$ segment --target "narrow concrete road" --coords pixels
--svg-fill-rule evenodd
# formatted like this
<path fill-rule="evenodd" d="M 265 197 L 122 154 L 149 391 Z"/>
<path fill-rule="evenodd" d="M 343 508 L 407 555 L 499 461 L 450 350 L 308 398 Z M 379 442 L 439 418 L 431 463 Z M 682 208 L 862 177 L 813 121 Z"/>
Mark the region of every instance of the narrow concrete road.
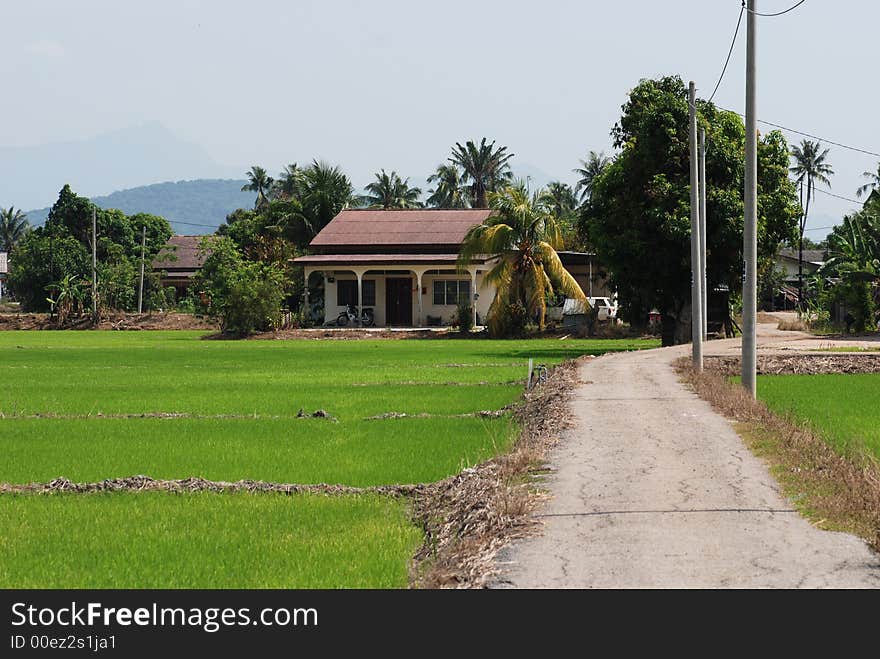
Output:
<path fill-rule="evenodd" d="M 679 383 L 670 362 L 690 349 L 681 347 L 605 356 L 585 363 L 580 371 L 581 384 L 572 403 L 576 426 L 565 433 L 550 462 L 555 471 L 546 482 L 553 498 L 538 511 L 544 524 L 543 534 L 514 543 L 499 554 L 496 587 L 531 588 L 651 588 L 658 587 L 833 588 L 880 587 L 880 558 L 861 540 L 848 534 L 825 532 L 812 526 L 783 498 L 764 464 L 749 452 L 728 421 Z M 730 350 L 732 342 L 718 341 L 715 347 Z"/>

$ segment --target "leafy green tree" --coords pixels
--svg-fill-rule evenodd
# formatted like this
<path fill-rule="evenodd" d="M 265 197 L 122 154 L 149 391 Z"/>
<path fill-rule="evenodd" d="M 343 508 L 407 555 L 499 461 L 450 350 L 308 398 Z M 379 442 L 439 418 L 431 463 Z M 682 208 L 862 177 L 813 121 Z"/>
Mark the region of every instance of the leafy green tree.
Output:
<path fill-rule="evenodd" d="M 418 200 L 421 195 L 421 189 L 416 187 L 409 187 L 409 179 L 402 179 L 394 170 L 389 174 L 383 169 L 375 175 L 376 179 L 365 187 L 368 194 L 361 198 L 362 204 L 372 208 L 395 209 L 419 208 L 424 205 Z"/>
<path fill-rule="evenodd" d="M 601 174 L 611 161 L 603 152 L 590 151 L 587 159 L 580 161 L 581 167 L 573 169 L 573 172 L 577 174 L 579 178 L 574 191 L 579 197 L 580 202 L 583 203 L 589 200 L 592 190 L 594 180 Z"/>
<path fill-rule="evenodd" d="M 61 280 L 66 276 L 77 276 L 82 280 L 90 279 L 91 263 L 89 253 L 79 241 L 70 236 L 58 236 L 38 228 L 23 238 L 16 249 L 15 258 L 10 261 L 8 278 L 10 288 L 25 311 L 50 311 L 50 305 L 47 300 L 47 291 L 52 284 Z"/>
<path fill-rule="evenodd" d="M 463 191 L 462 175 L 457 166 L 451 165 L 439 165 L 434 173 L 428 177 L 427 182 L 436 186 L 428 190 L 429 194 L 427 205 L 434 208 L 451 209 L 463 209 L 468 207 L 467 198 Z"/>
<path fill-rule="evenodd" d="M 26 215 L 20 210 L 11 206 L 7 209 L 0 208 L 0 251 L 5 251 L 9 253 L 14 252 L 16 246 L 31 229 Z"/>
<path fill-rule="evenodd" d="M 141 231 L 146 228 L 145 262 L 150 263 L 173 233 L 166 219 L 148 214 L 137 214 L 129 217 L 119 210 L 97 208 L 87 199 L 77 195 L 65 184 L 45 224 L 29 233 L 20 243 L 16 255 L 14 273 L 10 273 L 10 287 L 27 310 L 43 311 L 49 308 L 43 292 L 48 286 L 69 276 L 76 276 L 82 281 L 91 282 L 92 213 L 95 212 L 97 225 L 98 299 L 100 307 L 133 310 L 136 304 L 137 282 L 131 275 L 138 269 L 141 256 Z"/>
<path fill-rule="evenodd" d="M 495 211 L 488 219 L 468 231 L 460 249 L 459 264 L 464 268 L 475 255 L 486 255 L 498 261 L 484 277 L 497 288 L 496 296 L 490 307 L 487 319 L 490 333 L 497 337 L 518 333 L 524 317 L 538 318 L 539 327 L 543 330 L 548 298 L 557 292 L 582 300 L 586 299 L 579 285 L 563 266 L 556 252 L 562 247 L 560 226 L 547 203 L 547 196 L 539 190 L 531 198 L 523 186 L 513 186 L 489 195 L 491 206 Z"/>
<path fill-rule="evenodd" d="M 829 149 L 822 149 L 821 143 L 804 139 L 800 146 L 796 145 L 792 147 L 791 154 L 794 164 L 790 170 L 795 177 L 798 187 L 801 206 L 803 210 L 800 220 L 799 229 L 799 260 L 798 283 L 798 305 L 801 309 L 803 305 L 803 236 L 805 231 L 814 189 L 817 181 L 831 187 L 829 176 L 833 174 L 833 170 L 826 160 Z"/>
<path fill-rule="evenodd" d="M 857 198 L 860 198 L 864 195 L 871 195 L 880 188 L 880 164 L 878 164 L 877 171 L 873 172 L 865 171 L 862 176 L 868 180 L 868 182 L 857 189 L 856 194 Z"/>
<path fill-rule="evenodd" d="M 76 195 L 66 183 L 60 192 L 57 200 L 50 210 L 46 221 L 43 227 L 45 231 L 58 235 L 70 235 L 84 245 L 91 245 L 92 225 L 92 211 L 94 206 L 89 199 Z"/>
<path fill-rule="evenodd" d="M 274 180 L 267 173 L 265 169 L 259 166 L 252 166 L 246 175 L 249 182 L 240 188 L 243 191 L 252 191 L 257 193 L 255 204 L 255 209 L 268 202 L 268 195 L 272 188 Z"/>
<path fill-rule="evenodd" d="M 457 142 L 452 150 L 452 156 L 448 159 L 451 164 L 460 168 L 462 172 L 462 182 L 469 187 L 469 204 L 475 208 L 488 208 L 488 193 L 499 190 L 510 182 L 513 178 L 509 163 L 514 154 L 508 153 L 506 146 L 495 147 L 494 139 L 490 144 L 486 144 L 486 138 L 482 138 L 478 147 L 473 141 L 467 141 L 464 146 Z"/>
<path fill-rule="evenodd" d="M 610 275 L 610 285 L 618 291 L 621 317 L 638 327 L 644 326 L 649 310 L 657 307 L 664 319 L 664 344 L 689 341 L 691 272 L 690 265 L 690 197 L 688 108 L 687 89 L 678 76 L 643 81 L 631 91 L 621 117 L 612 130 L 613 144 L 620 152 L 592 182 L 591 196 L 581 212 L 580 227 L 584 240 L 595 247 Z M 735 294 L 742 288 L 742 235 L 745 131 L 739 116 L 720 110 L 708 102 L 697 101 L 699 117 L 707 132 L 707 277 L 710 290 L 723 283 Z M 759 139 L 758 156 L 759 184 L 758 215 L 758 258 L 774 256 L 781 241 L 794 239 L 799 211 L 794 186 L 788 177 L 788 147 L 781 133 L 774 131 Z"/>
<path fill-rule="evenodd" d="M 204 292 L 210 301 L 206 312 L 219 320 L 222 332 L 237 337 L 243 337 L 258 331 L 271 329 L 278 326 L 283 298 L 284 273 L 278 266 L 257 261 L 248 261 L 229 237 L 206 237 L 202 243 L 203 249 L 210 251 L 201 271 L 197 274 L 194 283 L 195 289 Z"/>

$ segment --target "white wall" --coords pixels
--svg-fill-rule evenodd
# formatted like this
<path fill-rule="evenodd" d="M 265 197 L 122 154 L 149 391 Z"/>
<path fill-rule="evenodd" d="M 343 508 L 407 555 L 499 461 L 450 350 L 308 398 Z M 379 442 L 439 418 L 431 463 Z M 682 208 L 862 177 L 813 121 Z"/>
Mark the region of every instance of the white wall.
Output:
<path fill-rule="evenodd" d="M 470 274 L 424 274 L 422 278 L 422 291 L 416 291 L 416 276 L 410 272 L 409 276 L 412 282 L 412 313 L 413 325 L 419 325 L 419 295 L 422 301 L 422 325 L 426 325 L 428 315 L 441 317 L 443 325 L 448 325 L 456 311 L 456 305 L 433 305 L 433 285 L 435 280 L 447 280 L 452 279 L 470 281 Z M 344 280 L 356 281 L 355 273 L 339 271 L 327 275 L 333 277 L 334 281 L 325 283 L 325 322 L 334 324 L 339 314 L 345 311 L 345 305 L 337 305 L 337 282 Z M 376 296 L 375 305 L 368 305 L 373 309 L 376 326 L 386 326 L 386 293 L 385 280 L 391 278 L 407 278 L 405 274 L 396 275 L 374 274 L 369 272 L 364 275 L 363 280 L 376 280 Z M 484 284 L 481 272 L 477 277 L 477 297 L 476 306 L 480 321 L 484 323 L 495 292 L 494 287 Z"/>

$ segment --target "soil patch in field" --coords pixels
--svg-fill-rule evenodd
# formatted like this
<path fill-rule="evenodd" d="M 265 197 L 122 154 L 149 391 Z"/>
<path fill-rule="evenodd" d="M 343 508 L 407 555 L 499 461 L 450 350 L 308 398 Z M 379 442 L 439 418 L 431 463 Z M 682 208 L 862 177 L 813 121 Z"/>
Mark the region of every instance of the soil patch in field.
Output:
<path fill-rule="evenodd" d="M 88 316 L 72 319 L 62 326 L 48 314 L 26 313 L 0 314 L 0 330 L 47 330 L 70 329 L 129 330 L 217 330 L 217 323 L 206 318 L 183 313 L 167 312 L 156 312 L 147 314 L 136 314 L 114 313 L 102 315 L 96 328 Z"/>
<path fill-rule="evenodd" d="M 757 375 L 871 373 L 880 373 L 880 354 L 829 353 L 821 354 L 757 355 Z M 740 357 L 713 356 L 705 358 L 704 363 L 706 370 L 728 377 L 741 375 L 741 361 Z"/>

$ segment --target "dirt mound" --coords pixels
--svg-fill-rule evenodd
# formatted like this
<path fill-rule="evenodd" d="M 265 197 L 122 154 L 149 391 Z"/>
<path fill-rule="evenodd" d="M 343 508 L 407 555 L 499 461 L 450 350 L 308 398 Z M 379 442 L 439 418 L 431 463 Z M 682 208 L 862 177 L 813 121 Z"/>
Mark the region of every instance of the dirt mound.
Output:
<path fill-rule="evenodd" d="M 132 330 L 217 330 L 217 324 L 209 319 L 188 314 L 171 312 L 156 312 L 158 313 L 138 314 L 114 313 L 102 315 L 96 328 L 89 317 L 73 318 L 62 326 L 48 314 L 22 313 L 0 314 L 0 330 L 46 330 L 69 329 Z"/>
<path fill-rule="evenodd" d="M 757 374 L 762 375 L 803 374 L 880 373 L 880 354 L 803 354 L 799 355 L 759 355 L 757 359 Z M 725 376 L 735 376 L 741 374 L 741 361 L 739 357 L 706 357 L 705 368 L 710 371 L 719 373 Z"/>

